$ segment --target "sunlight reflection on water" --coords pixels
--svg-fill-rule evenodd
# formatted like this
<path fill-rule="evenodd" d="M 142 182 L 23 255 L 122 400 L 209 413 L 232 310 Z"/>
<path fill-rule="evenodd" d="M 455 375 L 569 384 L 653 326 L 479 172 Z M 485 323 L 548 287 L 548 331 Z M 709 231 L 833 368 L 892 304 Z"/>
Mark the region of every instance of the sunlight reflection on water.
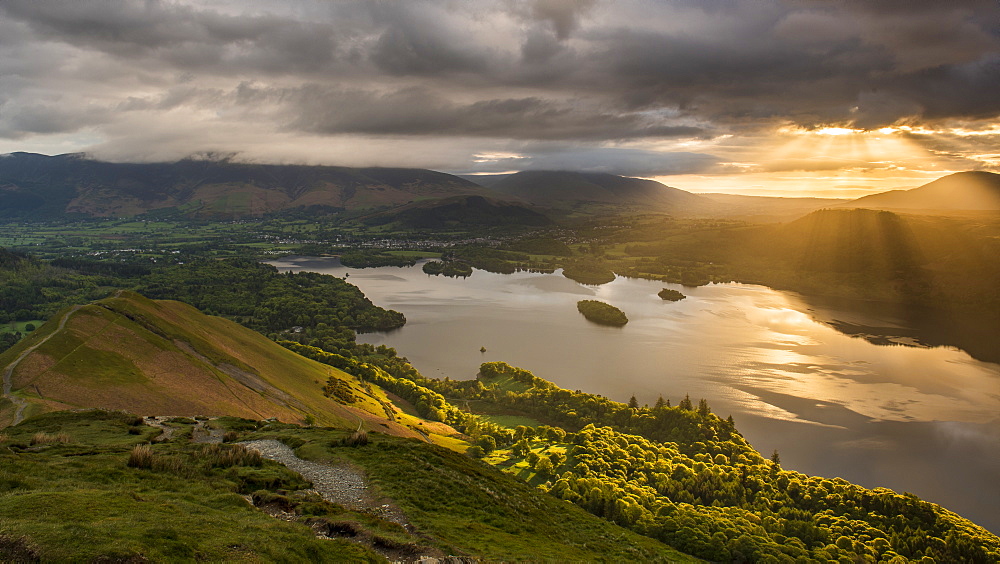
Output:
<path fill-rule="evenodd" d="M 673 304 L 656 297 L 665 284 L 624 278 L 598 287 L 582 286 L 559 275 L 524 273 L 500 275 L 477 271 L 467 279 L 431 278 L 415 268 L 345 269 L 334 260 L 300 263 L 295 258 L 271 263 L 283 269 L 304 269 L 348 277 L 376 304 L 404 312 L 408 325 L 391 333 L 360 335 L 358 341 L 393 346 L 427 376 L 473 379 L 481 362 L 502 360 L 527 369 L 566 388 L 599 393 L 623 402 L 633 393 L 641 403 L 652 404 L 660 394 L 677 402 L 686 395 L 707 399 L 715 413 L 734 415 L 741 430 L 762 453 L 780 447 L 784 464 L 810 472 L 829 470 L 870 485 L 885 485 L 924 494 L 974 503 L 978 496 L 965 490 L 946 493 L 934 480 L 909 476 L 899 466 L 905 459 L 908 471 L 935 472 L 949 467 L 943 463 L 914 464 L 910 435 L 925 433 L 928 441 L 955 441 L 956 435 L 989 455 L 971 463 L 969 480 L 1000 470 L 1000 438 L 1000 365 L 978 361 L 954 347 L 881 346 L 843 333 L 812 318 L 793 295 L 758 286 L 728 284 L 691 288 L 669 285 L 689 297 Z M 593 297 L 623 309 L 631 321 L 623 329 L 593 325 L 576 312 L 576 301 Z M 866 320 L 863 311 L 851 311 L 843 316 L 876 327 L 892 327 L 885 319 Z M 986 491 L 1000 493 L 997 483 L 979 484 Z M 986 513 L 1000 523 L 994 508 Z"/>

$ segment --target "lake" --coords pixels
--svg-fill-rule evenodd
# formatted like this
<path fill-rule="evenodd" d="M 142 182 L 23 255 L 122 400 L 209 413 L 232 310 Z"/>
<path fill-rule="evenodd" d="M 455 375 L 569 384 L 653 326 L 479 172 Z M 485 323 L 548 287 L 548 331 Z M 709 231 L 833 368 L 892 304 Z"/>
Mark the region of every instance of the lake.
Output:
<path fill-rule="evenodd" d="M 347 278 L 378 305 L 402 312 L 408 320 L 401 330 L 359 335 L 358 341 L 392 346 L 425 376 L 473 379 L 482 361 L 505 361 L 569 389 L 598 393 L 623 402 L 634 394 L 640 404 L 653 404 L 661 393 L 675 405 L 688 393 L 694 402 L 704 397 L 718 416 L 732 415 L 738 428 L 764 457 L 777 450 L 785 469 L 911 492 L 955 511 L 996 532 L 1000 532 L 1000 380 L 1000 365 L 975 359 L 959 348 L 921 346 L 913 328 L 862 303 L 815 306 L 799 295 L 754 285 L 716 284 L 694 288 L 623 277 L 603 286 L 584 286 L 557 274 L 519 273 L 504 275 L 477 270 L 467 280 L 425 275 L 418 267 L 345 268 L 334 258 L 292 257 L 270 262 L 281 270 L 319 272 Z M 622 309 L 631 321 L 621 329 L 588 322 L 575 308 L 580 299 L 599 299 Z M 665 286 L 687 294 L 687 299 L 666 303 L 655 294 Z M 849 335 L 834 328 L 842 326 L 876 328 L 880 334 Z"/>

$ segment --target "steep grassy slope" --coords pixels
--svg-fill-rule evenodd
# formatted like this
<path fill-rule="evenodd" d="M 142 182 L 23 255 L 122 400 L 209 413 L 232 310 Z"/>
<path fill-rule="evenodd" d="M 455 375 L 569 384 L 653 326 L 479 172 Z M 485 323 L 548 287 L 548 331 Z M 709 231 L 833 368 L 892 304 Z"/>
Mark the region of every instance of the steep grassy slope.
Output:
<path fill-rule="evenodd" d="M 116 296 L 85 306 L 62 311 L 25 340 L 0 356 L 0 366 L 9 371 L 12 394 L 28 403 L 27 415 L 61 409 L 91 407 L 125 410 L 145 414 L 196 415 L 227 415 L 259 419 L 272 417 L 291 422 L 311 421 L 341 427 L 356 427 L 360 421 L 406 436 L 418 436 L 403 423 L 387 420 L 382 398 L 361 384 L 355 377 L 298 356 L 255 332 L 224 319 L 205 315 L 181 302 L 149 300 L 135 293 L 121 292 Z M 337 402 L 322 392 L 332 377 L 351 391 L 352 402 Z M 0 408 L 0 422 L 12 422 L 17 407 L 9 403 Z"/>

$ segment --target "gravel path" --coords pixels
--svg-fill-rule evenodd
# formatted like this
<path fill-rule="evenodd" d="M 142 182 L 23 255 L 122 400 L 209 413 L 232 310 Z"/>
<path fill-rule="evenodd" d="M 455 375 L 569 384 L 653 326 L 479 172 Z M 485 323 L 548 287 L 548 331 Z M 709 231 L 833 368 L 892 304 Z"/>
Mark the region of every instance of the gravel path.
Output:
<path fill-rule="evenodd" d="M 346 464 L 324 464 L 303 460 L 296 456 L 291 448 L 277 440 L 269 439 L 241 442 L 248 448 L 259 451 L 264 458 L 276 461 L 297 472 L 314 484 L 312 490 L 319 494 L 323 499 L 340 505 L 348 509 L 373 514 L 385 520 L 396 523 L 412 532 L 413 528 L 399 508 L 390 503 L 378 502 L 369 494 L 367 482 L 363 474 Z"/>
<path fill-rule="evenodd" d="M 367 485 L 363 475 L 346 465 L 329 465 L 304 460 L 297 457 L 291 448 L 277 440 L 255 440 L 241 443 L 248 448 L 259 451 L 264 458 L 276 461 L 297 472 L 313 483 L 313 489 L 326 500 L 353 510 L 369 510 L 374 504 L 370 501 L 367 491 Z"/>

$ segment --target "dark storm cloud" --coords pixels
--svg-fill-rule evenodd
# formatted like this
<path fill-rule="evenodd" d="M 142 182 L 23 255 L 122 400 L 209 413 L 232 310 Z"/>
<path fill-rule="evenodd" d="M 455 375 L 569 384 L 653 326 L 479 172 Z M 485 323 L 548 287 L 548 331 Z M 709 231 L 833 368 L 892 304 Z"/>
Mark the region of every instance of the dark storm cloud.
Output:
<path fill-rule="evenodd" d="M 34 134 L 46 134 L 72 131 L 85 127 L 104 123 L 112 117 L 109 109 L 84 105 L 76 106 L 20 100 L 0 100 L 0 138 L 22 139 Z"/>
<path fill-rule="evenodd" d="M 347 2 L 209 1 L 3 0 L 0 11 L 0 138 L 88 131 L 107 138 L 104 146 L 129 147 L 131 139 L 118 137 L 136 121 L 183 138 L 187 128 L 214 128 L 216 144 L 227 128 L 266 135 L 424 137 L 463 146 L 467 137 L 504 141 L 559 140 L 601 146 L 622 142 L 767 132 L 779 125 L 880 127 L 895 123 L 928 124 L 996 118 L 1000 107 L 1000 3 L 990 0 L 944 2 L 937 0 L 699 0 L 598 2 L 593 0 Z M 221 147 L 194 147 L 198 150 L 240 150 L 240 137 Z"/>
<path fill-rule="evenodd" d="M 369 57 L 377 68 L 387 73 L 403 75 L 434 75 L 453 72 L 487 72 L 491 66 L 490 55 L 460 30 L 452 29 L 422 2 L 371 3 L 373 21 L 381 28 L 378 38 L 371 47 Z"/>
<path fill-rule="evenodd" d="M 213 10 L 211 6 L 200 8 L 150 0 L 141 2 L 88 0 L 65 2 L 26 0 L 9 0 L 0 5 L 0 9 L 9 17 L 25 22 L 41 39 L 66 43 L 80 49 L 91 50 L 125 60 L 147 60 L 168 68 L 222 71 L 227 73 L 250 71 L 273 73 L 314 71 L 328 68 L 341 53 L 337 49 L 336 38 L 342 27 L 326 22 L 301 21 L 267 14 L 229 15 Z"/>
<path fill-rule="evenodd" d="M 702 128 L 683 125 L 664 125 L 640 113 L 607 112 L 572 100 L 564 101 L 531 97 L 486 99 L 464 104 L 452 102 L 430 90 L 415 88 L 383 94 L 366 91 L 342 91 L 311 85 L 299 90 L 277 94 L 279 98 L 290 101 L 289 111 L 296 116 L 289 127 L 320 133 L 363 133 L 381 135 L 444 135 L 539 139 L 596 140 L 656 137 L 700 136 L 706 134 Z"/>
<path fill-rule="evenodd" d="M 595 0 L 536 0 L 530 4 L 531 17 L 538 20 L 548 22 L 552 27 L 558 40 L 564 40 L 579 26 L 579 20 L 595 5 Z"/>

